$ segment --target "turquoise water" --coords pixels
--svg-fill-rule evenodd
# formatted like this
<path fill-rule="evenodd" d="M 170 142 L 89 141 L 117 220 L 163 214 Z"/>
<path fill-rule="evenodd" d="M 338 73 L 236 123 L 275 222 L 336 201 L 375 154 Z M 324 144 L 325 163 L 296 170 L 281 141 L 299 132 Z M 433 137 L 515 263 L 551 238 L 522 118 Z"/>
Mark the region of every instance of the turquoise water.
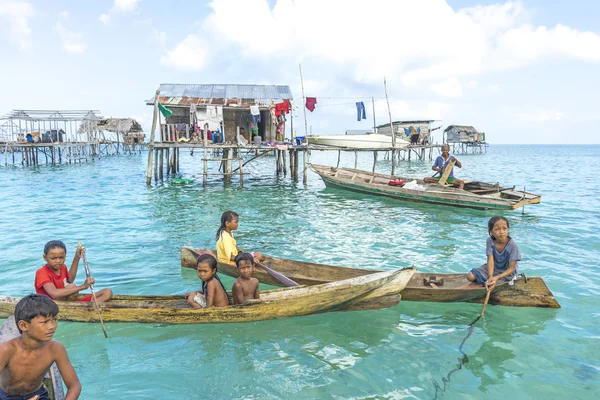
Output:
<path fill-rule="evenodd" d="M 277 399 L 281 398 L 380 399 L 478 399 L 590 399 L 600 388 L 600 329 L 597 324 L 600 289 L 599 253 L 600 191 L 596 175 L 600 146 L 491 146 L 487 154 L 458 156 L 464 165 L 457 176 L 522 187 L 542 195 L 542 204 L 501 214 L 510 219 L 511 233 L 524 255 L 519 268 L 530 276 L 542 275 L 563 308 L 555 310 L 490 306 L 463 347 L 469 361 L 451 376 L 444 392 L 435 390 L 463 356 L 457 349 L 467 333 L 467 325 L 481 312 L 481 304 L 402 303 L 397 307 L 375 311 L 336 313 L 255 323 L 177 326 L 107 323 L 109 339 L 105 340 L 98 325 L 61 322 L 55 338 L 64 344 L 83 384 L 82 399 L 153 398 Z M 0 225 L 3 231 L 0 258 L 0 294 L 23 295 L 31 292 L 35 270 L 43 265 L 42 252 L 46 240 L 61 239 L 67 243 L 70 258 L 78 241 L 83 241 L 98 289 L 108 286 L 120 294 L 181 294 L 200 287 L 194 271 L 180 268 L 179 249 L 180 245 L 213 246 L 221 212 L 234 208 L 241 216 L 236 237 L 241 248 L 258 250 L 281 257 L 362 268 L 387 269 L 414 266 L 425 272 L 464 272 L 485 262 L 486 222 L 495 212 L 402 202 L 327 188 L 311 171 L 307 186 L 274 175 L 274 158 L 262 158 L 249 165 L 245 188 L 212 180 L 206 190 L 202 187 L 200 155 L 182 153 L 181 176 L 196 180 L 196 184 L 145 186 L 146 154 L 104 158 L 93 163 L 66 166 L 6 167 L 0 154 Z M 403 176 L 431 176 L 430 160 L 400 163 Z M 335 165 L 337 153 L 313 153 L 312 162 Z M 372 154 L 364 154 L 358 161 L 362 168 L 371 169 Z M 353 154 L 343 155 L 341 166 L 354 166 Z M 379 159 L 377 171 L 389 172 L 389 161 Z M 227 286 L 234 280 L 224 277 Z"/>

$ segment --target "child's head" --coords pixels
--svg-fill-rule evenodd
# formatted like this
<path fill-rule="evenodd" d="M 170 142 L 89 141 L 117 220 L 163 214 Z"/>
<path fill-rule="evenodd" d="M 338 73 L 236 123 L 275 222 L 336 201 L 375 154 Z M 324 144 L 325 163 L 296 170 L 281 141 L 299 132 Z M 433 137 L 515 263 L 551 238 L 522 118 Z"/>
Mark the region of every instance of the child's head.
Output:
<path fill-rule="evenodd" d="M 55 328 L 56 323 L 55 318 L 59 311 L 57 304 L 47 296 L 36 294 L 31 294 L 24 297 L 16 304 L 14 314 L 17 327 L 20 333 L 23 333 L 23 329 L 28 330 L 33 321 L 43 325 L 49 323 L 48 327 L 53 333 Z M 55 327 L 52 329 L 52 324 Z M 50 319 L 50 321 L 45 320 Z"/>
<path fill-rule="evenodd" d="M 242 252 L 237 255 L 235 259 L 236 268 L 237 268 L 241 276 L 246 278 L 251 276 L 254 270 L 254 258 L 252 254 L 248 253 L 244 253 Z"/>
<path fill-rule="evenodd" d="M 223 213 L 221 217 L 221 225 L 217 232 L 216 236 L 216 240 L 220 240 L 219 239 L 223 230 L 236 230 L 238 227 L 239 218 L 238 214 L 230 210 Z"/>
<path fill-rule="evenodd" d="M 198 257 L 197 262 L 197 272 L 198 276 L 202 281 L 206 281 L 213 277 L 217 272 L 217 261 L 215 257 L 211 254 L 202 254 Z"/>
<path fill-rule="evenodd" d="M 47 264 L 51 269 L 58 270 L 64 264 L 66 256 L 66 248 L 65 244 L 61 241 L 57 240 L 53 240 L 46 243 L 44 247 L 44 255 L 43 257 Z"/>
<path fill-rule="evenodd" d="M 497 240 L 497 236 L 506 234 L 507 237 L 510 238 L 509 234 L 509 221 L 504 217 L 500 216 L 496 216 L 491 218 L 488 222 L 488 230 L 489 234 L 493 240 Z"/>

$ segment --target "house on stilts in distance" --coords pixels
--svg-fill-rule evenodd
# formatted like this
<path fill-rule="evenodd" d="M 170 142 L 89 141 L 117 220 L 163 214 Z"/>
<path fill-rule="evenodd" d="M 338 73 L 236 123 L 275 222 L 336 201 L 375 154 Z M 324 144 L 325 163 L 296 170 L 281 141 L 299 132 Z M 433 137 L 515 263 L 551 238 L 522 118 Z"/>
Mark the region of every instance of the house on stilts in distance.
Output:
<path fill-rule="evenodd" d="M 488 145 L 486 141 L 486 137 L 484 132 L 478 132 L 473 126 L 455 125 L 450 125 L 443 131 L 446 138 L 445 142 L 450 146 L 452 152 L 458 154 L 475 154 L 486 153 Z"/>

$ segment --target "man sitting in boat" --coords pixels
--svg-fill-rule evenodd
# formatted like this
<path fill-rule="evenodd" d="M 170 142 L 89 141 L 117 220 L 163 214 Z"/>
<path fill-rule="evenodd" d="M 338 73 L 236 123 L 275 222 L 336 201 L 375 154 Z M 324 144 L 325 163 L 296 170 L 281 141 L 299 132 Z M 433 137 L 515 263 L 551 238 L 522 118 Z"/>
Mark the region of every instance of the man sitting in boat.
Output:
<path fill-rule="evenodd" d="M 427 183 L 438 183 L 445 169 L 452 159 L 456 160 L 454 165 L 462 169 L 462 164 L 455 157 L 449 153 L 449 147 L 447 144 L 443 144 L 441 149 L 442 153 L 441 155 L 437 157 L 431 169 L 439 173 L 440 177 L 426 177 L 422 180 Z M 451 170 L 447 179 L 447 183 L 460 189 L 464 189 L 464 181 L 459 179 L 455 178 L 453 174 L 453 170 Z"/>

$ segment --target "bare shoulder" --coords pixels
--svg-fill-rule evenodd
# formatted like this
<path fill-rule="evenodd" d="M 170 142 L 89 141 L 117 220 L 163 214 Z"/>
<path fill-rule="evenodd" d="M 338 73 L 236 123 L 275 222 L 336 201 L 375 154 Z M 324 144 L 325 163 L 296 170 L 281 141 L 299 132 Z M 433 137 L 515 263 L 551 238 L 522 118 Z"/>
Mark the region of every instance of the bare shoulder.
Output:
<path fill-rule="evenodd" d="M 18 347 L 18 342 L 19 338 L 13 338 L 13 339 L 0 343 L 0 356 L 5 357 L 9 357 L 9 358 L 17 351 Z"/>
<path fill-rule="evenodd" d="M 242 284 L 240 280 L 238 279 L 234 282 L 233 287 L 234 289 L 239 288 L 243 287 L 242 286 Z"/>
<path fill-rule="evenodd" d="M 61 355 L 66 353 L 66 349 L 63 344 L 57 341 L 51 340 L 53 341 L 48 342 L 47 347 L 49 352 L 51 352 L 54 357 L 58 355 Z"/>
<path fill-rule="evenodd" d="M 252 284 L 255 285 L 259 285 L 259 280 L 257 278 L 253 277 L 251 279 Z"/>

